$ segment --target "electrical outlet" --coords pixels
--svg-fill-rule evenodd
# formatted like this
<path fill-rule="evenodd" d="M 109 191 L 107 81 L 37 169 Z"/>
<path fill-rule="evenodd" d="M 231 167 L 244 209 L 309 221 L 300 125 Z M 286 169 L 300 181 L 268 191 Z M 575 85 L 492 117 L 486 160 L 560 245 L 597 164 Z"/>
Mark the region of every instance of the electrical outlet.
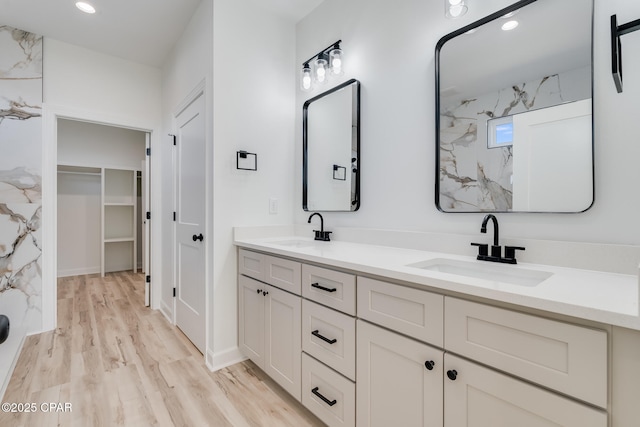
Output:
<path fill-rule="evenodd" d="M 278 212 L 278 199 L 276 198 L 270 198 L 269 201 L 269 214 L 277 214 Z"/>

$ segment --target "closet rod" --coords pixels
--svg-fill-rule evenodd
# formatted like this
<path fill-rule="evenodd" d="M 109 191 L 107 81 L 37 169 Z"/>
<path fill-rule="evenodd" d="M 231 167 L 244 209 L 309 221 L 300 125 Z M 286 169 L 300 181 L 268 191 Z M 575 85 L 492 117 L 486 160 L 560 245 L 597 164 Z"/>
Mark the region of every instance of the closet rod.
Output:
<path fill-rule="evenodd" d="M 56 172 L 59 173 L 76 175 L 86 175 L 101 176 L 101 173 L 91 172 L 84 172 L 66 171 L 60 171 L 60 170 Z"/>

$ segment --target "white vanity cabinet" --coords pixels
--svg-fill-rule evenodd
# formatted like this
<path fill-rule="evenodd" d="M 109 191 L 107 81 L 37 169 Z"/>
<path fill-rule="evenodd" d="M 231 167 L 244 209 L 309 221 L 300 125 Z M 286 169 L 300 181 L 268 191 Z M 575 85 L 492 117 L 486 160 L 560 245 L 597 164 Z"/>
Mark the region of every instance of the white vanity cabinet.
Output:
<path fill-rule="evenodd" d="M 329 426 L 476 427 L 524 426 L 607 427 L 610 422 L 610 341 L 607 330 L 574 324 L 513 310 L 413 287 L 241 249 L 239 253 L 239 343 L 241 351 Z M 613 420 L 610 427 L 627 426 Z"/>
<path fill-rule="evenodd" d="M 244 276 L 238 275 L 239 301 L 239 346 L 242 352 L 261 368 L 272 378 L 296 399 L 301 400 L 301 297 L 275 287 Z"/>

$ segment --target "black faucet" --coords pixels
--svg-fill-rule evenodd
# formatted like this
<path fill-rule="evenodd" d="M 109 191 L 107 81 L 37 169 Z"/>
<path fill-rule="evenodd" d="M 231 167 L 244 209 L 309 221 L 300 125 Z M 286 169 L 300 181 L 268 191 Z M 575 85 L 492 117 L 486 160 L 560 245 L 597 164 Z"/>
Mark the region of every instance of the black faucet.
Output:
<path fill-rule="evenodd" d="M 515 250 L 525 250 L 525 247 L 505 246 L 505 256 L 502 258 L 502 249 L 499 243 L 499 227 L 497 218 L 492 214 L 487 214 L 484 218 L 481 227 L 481 233 L 486 233 L 489 220 L 492 220 L 494 229 L 494 235 L 493 244 L 491 247 L 491 255 L 489 255 L 488 244 L 472 243 L 470 244 L 474 246 L 478 246 L 479 250 L 477 258 L 479 260 L 513 264 L 517 264 L 517 261 L 515 257 Z"/>
<path fill-rule="evenodd" d="M 311 219 L 315 216 L 319 216 L 321 222 L 321 226 L 320 230 L 314 230 L 315 234 L 315 240 L 326 241 L 330 241 L 330 234 L 333 232 L 328 231 L 324 231 L 323 218 L 321 214 L 316 212 L 316 213 L 311 214 L 308 220 L 308 223 L 311 223 Z"/>

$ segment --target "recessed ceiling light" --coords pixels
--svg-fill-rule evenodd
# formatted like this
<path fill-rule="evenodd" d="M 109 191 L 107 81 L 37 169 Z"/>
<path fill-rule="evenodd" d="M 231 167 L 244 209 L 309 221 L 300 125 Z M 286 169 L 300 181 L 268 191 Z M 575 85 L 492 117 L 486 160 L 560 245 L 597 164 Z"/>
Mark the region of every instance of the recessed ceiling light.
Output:
<path fill-rule="evenodd" d="M 94 14 L 96 11 L 94 7 L 90 4 L 86 2 L 80 1 L 79 1 L 75 3 L 76 7 L 82 11 L 83 12 L 90 14 Z"/>
<path fill-rule="evenodd" d="M 507 31 L 513 30 L 514 29 L 519 25 L 518 21 L 512 20 L 513 21 L 508 21 L 501 26 L 502 30 Z"/>

